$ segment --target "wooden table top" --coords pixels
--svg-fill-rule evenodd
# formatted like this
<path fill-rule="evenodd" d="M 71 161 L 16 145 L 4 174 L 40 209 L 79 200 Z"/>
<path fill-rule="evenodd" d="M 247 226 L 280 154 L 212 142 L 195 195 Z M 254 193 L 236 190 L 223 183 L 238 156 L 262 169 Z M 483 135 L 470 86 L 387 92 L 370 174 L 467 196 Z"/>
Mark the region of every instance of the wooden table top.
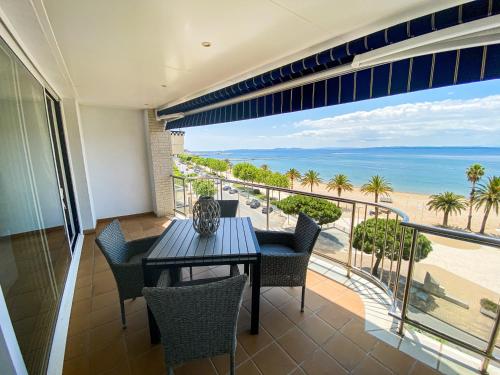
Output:
<path fill-rule="evenodd" d="M 213 236 L 200 236 L 193 228 L 192 219 L 178 220 L 173 221 L 155 243 L 149 255 L 144 260 L 145 264 L 165 263 L 169 264 L 188 263 L 215 263 L 219 261 L 252 261 L 258 258 L 260 250 L 250 218 L 246 217 L 236 217 L 232 218 L 221 218 L 219 228 Z"/>

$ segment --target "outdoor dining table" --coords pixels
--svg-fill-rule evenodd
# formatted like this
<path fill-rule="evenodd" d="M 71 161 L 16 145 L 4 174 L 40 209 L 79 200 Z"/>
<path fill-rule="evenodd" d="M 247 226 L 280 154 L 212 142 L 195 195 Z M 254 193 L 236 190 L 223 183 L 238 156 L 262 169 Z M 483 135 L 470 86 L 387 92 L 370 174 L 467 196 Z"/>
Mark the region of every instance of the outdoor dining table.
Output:
<path fill-rule="evenodd" d="M 191 219 L 173 220 L 152 246 L 149 255 L 142 260 L 144 275 L 144 282 L 146 286 L 155 286 L 162 270 L 173 270 L 180 267 L 210 266 L 221 265 L 244 264 L 246 271 L 253 263 L 252 272 L 251 334 L 258 334 L 259 322 L 260 287 L 260 249 L 250 218 L 246 217 L 220 218 L 220 224 L 216 233 L 210 236 L 201 236 L 194 230 Z M 158 343 L 160 339 L 158 327 L 152 313 L 148 307 L 148 315 L 151 343 Z"/>

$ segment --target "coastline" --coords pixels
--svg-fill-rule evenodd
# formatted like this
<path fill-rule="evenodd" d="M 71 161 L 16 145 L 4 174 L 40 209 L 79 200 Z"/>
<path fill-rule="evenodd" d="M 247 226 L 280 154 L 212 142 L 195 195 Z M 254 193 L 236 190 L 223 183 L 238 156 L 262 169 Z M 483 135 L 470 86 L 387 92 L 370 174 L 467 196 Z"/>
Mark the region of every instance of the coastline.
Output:
<path fill-rule="evenodd" d="M 442 224 L 443 214 L 428 210 L 426 205 L 430 198 L 430 194 L 425 194 L 395 191 L 389 194 L 393 203 L 381 203 L 385 205 L 399 209 L 408 215 L 411 221 L 423 224 L 440 226 Z M 491 211 L 486 227 L 486 233 L 493 235 L 500 235 L 500 217 Z M 464 231 L 467 223 L 468 211 L 463 211 L 460 216 L 452 215 L 449 218 L 449 227 L 455 227 Z M 353 199 L 368 201 L 374 201 L 373 195 L 367 195 L 360 191 L 360 187 L 355 186 L 352 192 L 342 192 L 342 197 Z M 472 232 L 479 232 L 483 216 L 483 210 L 476 211 L 474 208 L 472 219 Z M 313 192 L 336 197 L 336 192 L 326 190 L 326 183 L 323 182 L 313 188 Z M 294 189 L 301 191 L 311 191 L 306 187 L 301 186 L 300 183 L 294 182 Z"/>

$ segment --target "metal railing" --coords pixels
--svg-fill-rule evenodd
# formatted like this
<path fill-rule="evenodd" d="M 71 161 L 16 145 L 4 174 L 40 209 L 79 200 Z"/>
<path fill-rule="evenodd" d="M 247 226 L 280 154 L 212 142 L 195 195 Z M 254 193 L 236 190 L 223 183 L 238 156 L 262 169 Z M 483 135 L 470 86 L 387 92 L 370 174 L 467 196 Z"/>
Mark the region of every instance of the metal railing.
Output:
<path fill-rule="evenodd" d="M 274 200 L 272 196 L 276 193 L 282 198 L 292 195 L 300 195 L 327 200 L 336 204 L 342 209 L 342 216 L 333 224 L 324 226 L 313 253 L 346 267 L 348 278 L 354 273 L 369 280 L 385 291 L 391 298 L 393 305 L 390 314 L 400 321 L 399 332 L 403 336 L 406 323 L 483 356 L 483 372 L 491 359 L 496 360 L 495 351 L 499 328 L 499 315 L 498 311 L 487 339 L 463 340 L 463 329 L 457 328 L 438 315 L 418 310 L 414 302 L 416 294 L 425 295 L 423 283 L 414 278 L 415 266 L 422 257 L 419 254 L 419 235 L 426 234 L 500 249 L 500 239 L 447 229 L 410 223 L 407 215 L 400 210 L 385 204 L 363 201 L 253 183 L 213 176 L 189 178 L 173 176 L 175 211 L 184 216 L 189 217 L 196 197 L 192 184 L 194 180 L 203 179 L 213 180 L 217 188 L 215 193 L 216 199 L 240 199 L 241 216 L 250 216 L 256 229 L 293 230 L 294 223 L 288 224 L 289 218 L 273 205 Z M 248 207 L 245 202 L 256 198 L 265 209 L 263 214 Z M 414 317 L 414 311 L 440 324 L 444 329 L 440 329 Z M 223 186 L 238 190 L 231 195 Z"/>
<path fill-rule="evenodd" d="M 405 222 L 401 224 L 404 230 L 412 230 L 412 235 L 408 267 L 401 306 L 397 306 L 396 299 L 391 314 L 400 320 L 399 329 L 400 334 L 404 334 L 404 327 L 406 323 L 428 332 L 440 338 L 478 354 L 483 357 L 481 372 L 485 374 L 490 360 L 499 360 L 498 356 L 495 356 L 495 348 L 499 346 L 498 339 L 500 320 L 500 310 L 498 306 L 499 298 L 497 294 L 497 311 L 492 315 L 493 321 L 490 327 L 483 323 L 480 328 L 473 326 L 478 324 L 478 316 L 474 316 L 474 321 L 469 321 L 460 328 L 448 320 L 446 315 L 427 313 L 423 311 L 421 306 L 415 306 L 411 301 L 413 295 L 417 294 L 420 287 L 413 284 L 421 285 L 413 275 L 416 270 L 419 249 L 418 236 L 422 234 L 426 234 L 456 241 L 460 241 L 488 247 L 497 252 L 500 248 L 500 239 L 482 235 L 420 224 Z M 451 303 L 456 305 L 455 313 L 453 318 L 460 314 L 460 310 L 469 310 L 469 305 L 455 297 L 448 296 L 441 290 L 428 286 L 429 295 L 443 299 L 447 298 Z M 464 280 L 463 287 L 467 287 L 467 282 L 475 289 L 474 294 L 481 293 L 476 284 Z M 409 312 L 413 309 L 414 313 Z"/>

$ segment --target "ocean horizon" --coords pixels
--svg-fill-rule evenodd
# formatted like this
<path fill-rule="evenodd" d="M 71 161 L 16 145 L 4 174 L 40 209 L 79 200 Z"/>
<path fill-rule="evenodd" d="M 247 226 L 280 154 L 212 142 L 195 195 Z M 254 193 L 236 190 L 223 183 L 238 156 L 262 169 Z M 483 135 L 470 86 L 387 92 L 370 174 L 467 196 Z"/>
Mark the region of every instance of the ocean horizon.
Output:
<path fill-rule="evenodd" d="M 222 159 L 228 159 L 234 164 L 241 162 L 249 162 L 257 166 L 264 164 L 268 165 L 271 170 L 283 173 L 292 168 L 296 168 L 302 173 L 310 169 L 317 171 L 325 182 L 338 173 L 346 174 L 355 186 L 362 186 L 372 175 L 379 174 L 386 178 L 391 184 L 395 191 L 426 194 L 436 194 L 446 191 L 450 191 L 467 196 L 470 191 L 470 183 L 466 180 L 465 169 L 472 164 L 479 163 L 485 167 L 485 176 L 480 183 L 486 181 L 488 176 L 500 176 L 500 147 L 412 147 L 400 146 L 396 147 L 342 148 L 335 147 L 319 148 L 236 149 L 216 151 L 189 151 L 200 156 Z"/>

